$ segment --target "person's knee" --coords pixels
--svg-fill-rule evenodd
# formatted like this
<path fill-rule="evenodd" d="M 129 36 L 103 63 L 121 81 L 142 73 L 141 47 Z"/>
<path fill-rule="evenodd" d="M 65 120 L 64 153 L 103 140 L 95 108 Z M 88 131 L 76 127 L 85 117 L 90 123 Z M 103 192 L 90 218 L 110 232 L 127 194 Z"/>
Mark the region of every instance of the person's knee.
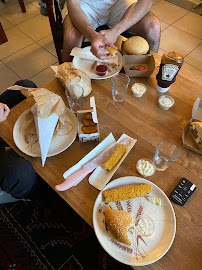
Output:
<path fill-rule="evenodd" d="M 63 48 L 65 47 L 69 47 L 71 51 L 71 49 L 76 46 L 81 46 L 83 38 L 83 36 L 78 30 L 71 22 L 69 16 L 66 16 L 64 22 L 64 26 L 63 43 Z"/>
<path fill-rule="evenodd" d="M 151 40 L 155 39 L 156 41 L 156 38 L 160 37 L 160 33 L 161 29 L 160 23 L 157 17 L 155 16 L 150 12 L 149 15 L 148 13 L 149 19 L 147 21 L 146 26 L 147 32 L 146 34 L 148 39 Z"/>
<path fill-rule="evenodd" d="M 22 80 L 16 81 L 14 85 L 16 85 L 29 88 L 37 88 L 36 84 L 30 80 L 26 79 Z"/>
<path fill-rule="evenodd" d="M 37 182 L 37 178 L 36 173 L 31 163 L 28 161 L 20 157 L 15 157 L 10 159 L 4 176 L 4 180 L 1 189 L 11 194 L 13 197 L 18 198 L 23 198 L 27 197 L 27 196 L 31 190 L 36 184 Z"/>

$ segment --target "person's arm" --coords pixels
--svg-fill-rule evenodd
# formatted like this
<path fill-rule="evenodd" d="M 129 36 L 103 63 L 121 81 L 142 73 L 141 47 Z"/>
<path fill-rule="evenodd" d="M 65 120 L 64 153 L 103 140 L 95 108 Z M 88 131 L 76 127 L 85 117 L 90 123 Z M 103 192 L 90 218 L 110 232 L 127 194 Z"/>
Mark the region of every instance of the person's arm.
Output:
<path fill-rule="evenodd" d="M 70 17 L 72 23 L 84 36 L 88 38 L 88 39 L 91 43 L 91 50 L 93 54 L 101 59 L 110 58 L 111 58 L 108 51 L 104 51 L 99 49 L 102 47 L 110 46 L 116 49 L 116 47 L 111 43 L 110 43 L 106 37 L 104 37 L 95 31 L 89 21 L 88 18 L 83 10 L 81 9 L 80 4 L 80 0 L 66 0 L 67 2 L 68 13 Z"/>
<path fill-rule="evenodd" d="M 0 103 L 0 123 L 6 120 L 7 117 L 10 111 L 10 110 L 6 104 Z"/>
<path fill-rule="evenodd" d="M 113 43 L 114 43 L 120 34 L 127 30 L 134 25 L 139 21 L 149 12 L 152 5 L 152 0 L 138 0 L 135 4 L 131 5 L 128 12 L 115 26 L 108 30 L 100 31 L 100 34 L 107 38 Z"/>

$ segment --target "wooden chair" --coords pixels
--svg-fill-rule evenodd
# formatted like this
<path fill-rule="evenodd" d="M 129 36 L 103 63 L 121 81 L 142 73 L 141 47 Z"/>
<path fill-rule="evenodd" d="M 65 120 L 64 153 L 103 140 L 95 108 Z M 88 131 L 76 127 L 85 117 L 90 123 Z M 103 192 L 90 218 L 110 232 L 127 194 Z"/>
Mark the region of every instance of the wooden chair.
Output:
<path fill-rule="evenodd" d="M 54 43 L 58 59 L 58 60 L 60 64 L 63 62 L 62 59 L 61 51 L 63 47 L 63 31 L 62 18 L 60 10 L 58 6 L 58 4 L 57 0 L 43 0 L 41 1 L 47 5 L 47 12 L 52 33 Z M 128 38 L 136 34 L 126 31 L 122 34 L 122 35 Z M 104 25 L 97 28 L 96 31 L 99 31 L 104 29 L 108 29 L 108 26 Z M 84 42 L 82 46 L 83 47 L 90 45 L 90 43 L 88 42 Z"/>
<path fill-rule="evenodd" d="M 7 37 L 1 24 L 0 22 L 0 45 L 8 41 Z M 25 7 L 24 2 L 23 0 L 18 0 L 22 11 L 24 14 L 26 11 Z"/>
<path fill-rule="evenodd" d="M 7 37 L 1 24 L 1 21 L 0 23 L 0 45 L 8 41 Z"/>
<path fill-rule="evenodd" d="M 24 1 L 22 0 L 18 0 L 19 3 L 22 11 L 24 14 L 26 11 L 26 7 L 25 9 Z"/>

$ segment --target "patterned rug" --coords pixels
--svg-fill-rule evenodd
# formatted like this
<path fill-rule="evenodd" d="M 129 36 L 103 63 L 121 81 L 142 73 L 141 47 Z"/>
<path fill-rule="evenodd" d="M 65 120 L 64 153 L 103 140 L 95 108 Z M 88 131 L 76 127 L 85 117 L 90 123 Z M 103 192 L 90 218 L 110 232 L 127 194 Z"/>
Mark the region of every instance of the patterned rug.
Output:
<path fill-rule="evenodd" d="M 122 264 L 110 257 L 101 247 L 96 237 L 92 228 L 79 216 L 52 190 L 47 185 L 45 194 L 46 199 L 33 202 L 18 201 L 14 203 L 4 204 L 0 205 L 0 269 L 11 270 L 41 270 L 45 269 L 64 270 L 68 269 L 75 270 L 79 269 L 94 270 L 105 269 L 128 270 L 132 268 Z"/>

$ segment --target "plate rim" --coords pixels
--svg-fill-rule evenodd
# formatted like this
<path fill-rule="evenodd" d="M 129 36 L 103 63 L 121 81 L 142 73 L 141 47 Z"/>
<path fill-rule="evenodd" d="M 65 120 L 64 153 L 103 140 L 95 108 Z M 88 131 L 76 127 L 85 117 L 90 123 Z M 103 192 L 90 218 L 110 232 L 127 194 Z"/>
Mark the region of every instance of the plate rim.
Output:
<path fill-rule="evenodd" d="M 19 146 L 18 142 L 17 142 L 14 134 L 16 129 L 17 129 L 17 123 L 20 119 L 20 118 L 29 113 L 30 109 L 30 108 L 26 110 L 22 113 L 21 114 L 17 119 L 14 125 L 13 130 L 13 139 L 15 144 L 20 151 L 29 156 L 34 157 L 41 157 L 41 155 L 35 154 L 31 152 L 26 151 Z M 77 136 L 77 131 L 76 134 L 76 135 L 68 146 L 63 149 L 60 151 L 56 153 L 52 154 L 47 154 L 47 157 L 51 157 L 59 154 L 66 150 L 67 148 L 71 146 L 71 145 L 75 140 Z M 74 119 L 74 116 L 77 123 L 77 127 L 76 131 L 78 130 L 78 121 L 76 117 L 73 112 L 69 109 L 67 107 L 67 109 L 72 115 Z"/>
<path fill-rule="evenodd" d="M 152 182 L 148 180 L 141 177 L 135 176 L 122 176 L 124 177 L 120 177 L 109 182 L 99 193 L 95 201 L 93 209 L 93 225 L 94 231 L 99 242 L 103 249 L 112 257 L 116 260 L 124 264 L 132 266 L 143 266 L 152 264 L 159 260 L 168 252 L 172 245 L 174 241 L 176 233 L 176 217 L 174 209 L 168 197 L 162 189 Z M 118 180 L 123 179 L 131 179 L 129 178 L 139 179 L 149 184 L 151 183 L 153 185 L 161 192 L 162 192 L 164 196 L 168 202 L 170 206 L 173 215 L 174 223 L 174 227 L 173 228 L 174 230 L 171 241 L 166 250 L 156 259 L 150 262 L 146 263 L 130 263 L 124 262 L 112 255 L 108 253 L 108 252 L 104 246 L 103 246 L 98 237 L 97 232 L 95 229 L 96 225 L 95 227 L 96 205 L 96 204 L 99 199 L 99 198 L 101 195 L 102 191 L 106 189 L 112 185 L 113 188 L 113 184 Z M 134 182 L 134 184 L 137 183 L 137 184 L 141 182 Z M 127 183 L 126 183 L 125 185 L 132 185 Z"/>
<path fill-rule="evenodd" d="M 99 80 L 106 79 L 110 78 L 114 76 L 120 72 L 123 66 L 123 61 L 121 53 L 117 50 L 118 55 L 119 53 L 119 57 L 121 60 L 121 64 L 120 62 L 121 66 L 120 69 L 115 73 L 106 77 L 104 76 L 94 77 L 90 76 L 86 73 L 89 77 L 91 79 Z M 74 56 L 72 62 L 75 68 L 79 68 L 75 66 L 75 60 L 80 59 L 81 59 L 80 57 L 76 56 Z M 84 47 L 85 50 L 85 48 L 89 48 L 92 46 L 86 46 L 88 47 Z M 80 69 L 84 72 L 85 72 L 87 71 Z"/>

